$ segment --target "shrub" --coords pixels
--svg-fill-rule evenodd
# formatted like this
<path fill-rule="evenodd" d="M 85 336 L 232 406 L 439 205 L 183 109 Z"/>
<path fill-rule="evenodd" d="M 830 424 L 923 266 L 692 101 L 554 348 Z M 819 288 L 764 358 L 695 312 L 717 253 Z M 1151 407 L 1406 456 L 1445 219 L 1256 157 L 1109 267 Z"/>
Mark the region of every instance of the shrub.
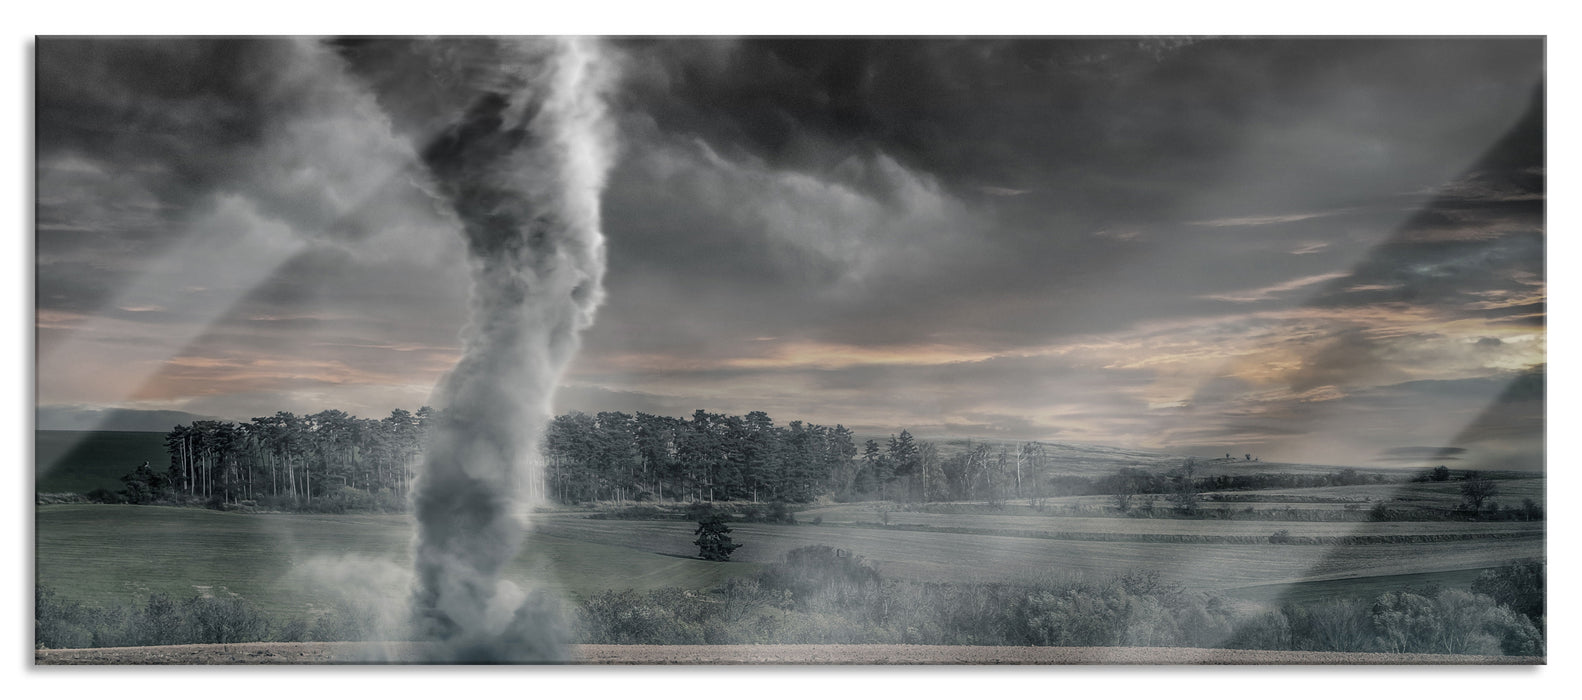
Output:
<path fill-rule="evenodd" d="M 81 604 L 61 599 L 52 589 L 39 585 L 35 590 L 35 648 L 79 648 L 92 646 L 93 636 L 88 620 L 87 612 Z"/>
<path fill-rule="evenodd" d="M 795 513 L 785 501 L 774 501 L 769 505 L 767 513 L 765 515 L 765 522 L 791 524 L 797 524 Z"/>
<path fill-rule="evenodd" d="M 87 503 L 91 502 L 86 495 L 79 493 L 37 493 L 35 496 L 35 505 L 47 505 L 69 503 Z"/>
<path fill-rule="evenodd" d="M 1371 651 L 1374 645 L 1373 632 L 1367 607 L 1358 601 L 1343 600 L 1322 602 L 1301 606 L 1286 606 L 1283 611 L 1290 624 L 1292 641 L 1295 649 L 1315 651 Z"/>
<path fill-rule="evenodd" d="M 358 606 L 342 599 L 316 617 L 311 626 L 304 630 L 308 641 L 356 641 L 369 639 L 375 630 L 376 622 L 370 609 Z"/>
<path fill-rule="evenodd" d="M 139 645 L 165 645 L 187 643 L 188 639 L 185 616 L 176 600 L 163 593 L 155 593 L 149 597 L 140 612 L 137 625 Z"/>
<path fill-rule="evenodd" d="M 307 621 L 302 618 L 293 618 L 282 625 L 272 635 L 273 641 L 282 642 L 298 642 L 309 641 L 309 627 Z"/>
<path fill-rule="evenodd" d="M 125 503 L 126 499 L 123 494 L 100 487 L 92 490 L 85 494 L 87 499 L 92 503 L 115 504 Z"/>
<path fill-rule="evenodd" d="M 1535 625 L 1541 627 L 1546 616 L 1545 582 L 1546 578 L 1546 562 L 1539 558 L 1508 563 L 1501 567 L 1483 572 L 1471 586 L 1472 592 L 1488 596 L 1497 603 L 1525 616 Z"/>
<path fill-rule="evenodd" d="M 1283 611 L 1275 610 L 1258 614 L 1240 624 L 1224 644 L 1225 648 L 1240 649 L 1289 650 L 1294 649 L 1292 632 L 1290 622 Z"/>
<path fill-rule="evenodd" d="M 1531 498 L 1523 498 L 1522 503 L 1521 514 L 1523 519 L 1530 521 L 1544 519 L 1544 511 L 1542 507 L 1537 505 Z"/>
<path fill-rule="evenodd" d="M 1291 541 L 1290 530 L 1282 529 L 1276 531 L 1268 537 L 1268 541 L 1272 544 L 1289 544 Z"/>
<path fill-rule="evenodd" d="M 40 648 L 71 648 L 198 643 L 231 643 L 269 640 L 269 622 L 264 615 L 241 598 L 210 598 L 196 597 L 179 601 L 160 593 L 153 594 L 140 605 L 96 607 L 63 600 L 47 587 L 39 587 L 35 594 L 35 645 Z"/>
<path fill-rule="evenodd" d="M 1116 590 L 1102 591 L 1084 587 L 1061 592 L 1039 591 L 1028 597 L 1028 627 L 1037 645 L 1063 646 L 1108 646 L 1120 643 L 1127 629 L 1125 622 L 1126 604 Z"/>
<path fill-rule="evenodd" d="M 239 597 L 196 597 L 189 600 L 186 606 L 195 643 L 223 644 L 266 640 L 268 636 L 268 623 L 262 614 Z"/>
<path fill-rule="evenodd" d="M 1377 632 L 1380 645 L 1387 651 L 1429 653 L 1496 655 L 1503 653 L 1538 655 L 1543 653 L 1542 635 L 1528 620 L 1500 606 L 1487 596 L 1454 589 L 1444 591 L 1435 598 L 1404 592 L 1391 593 L 1378 597 L 1372 607 L 1372 622 Z"/>
<path fill-rule="evenodd" d="M 701 522 L 718 517 L 722 518 L 729 515 L 728 511 L 722 508 L 717 507 L 713 504 L 704 502 L 694 502 L 687 505 L 685 509 L 685 517 L 689 520 L 697 522 Z"/>
<path fill-rule="evenodd" d="M 795 549 L 787 553 L 783 562 L 768 567 L 760 575 L 761 587 L 789 591 L 800 610 L 819 603 L 841 606 L 861 599 L 865 593 L 876 591 L 882 582 L 879 572 L 861 557 L 823 545 L 816 545 Z"/>
<path fill-rule="evenodd" d="M 622 644 L 692 644 L 703 643 L 704 637 L 701 626 L 694 620 L 685 619 L 641 593 L 626 591 L 607 591 L 590 597 L 582 606 L 581 623 L 585 643 Z M 675 603 L 675 595 L 664 596 L 669 603 Z"/>
<path fill-rule="evenodd" d="M 713 592 L 719 600 L 721 607 L 719 611 L 721 617 L 728 623 L 738 623 L 748 617 L 753 610 L 767 602 L 757 579 L 747 578 L 730 578 Z"/>

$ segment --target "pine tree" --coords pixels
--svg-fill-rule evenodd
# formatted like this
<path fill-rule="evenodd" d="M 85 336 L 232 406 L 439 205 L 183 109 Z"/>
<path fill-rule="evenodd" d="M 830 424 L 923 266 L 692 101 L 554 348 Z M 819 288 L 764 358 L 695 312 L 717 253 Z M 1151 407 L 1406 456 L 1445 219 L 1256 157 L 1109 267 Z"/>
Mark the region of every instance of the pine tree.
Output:
<path fill-rule="evenodd" d="M 742 545 L 732 543 L 729 534 L 732 530 L 726 525 L 722 516 L 716 514 L 705 520 L 699 520 L 699 526 L 695 532 L 698 537 L 694 542 L 700 549 L 699 556 L 704 559 L 715 561 L 728 561 L 731 553 Z"/>

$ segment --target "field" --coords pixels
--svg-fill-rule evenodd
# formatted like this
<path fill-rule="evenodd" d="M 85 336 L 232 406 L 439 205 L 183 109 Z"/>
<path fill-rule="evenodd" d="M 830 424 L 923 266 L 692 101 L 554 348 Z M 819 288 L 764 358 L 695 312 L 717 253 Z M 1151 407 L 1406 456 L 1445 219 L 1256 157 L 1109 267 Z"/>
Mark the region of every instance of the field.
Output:
<path fill-rule="evenodd" d="M 895 509 L 879 510 L 872 505 L 844 504 L 810 509 L 797 514 L 802 523 L 819 517 L 825 525 L 847 524 L 967 532 L 1009 532 L 1060 539 L 1154 539 L 1158 541 L 1185 536 L 1208 539 L 1219 538 L 1231 543 L 1263 540 L 1279 529 L 1293 537 L 1325 539 L 1348 538 L 1473 538 L 1527 535 L 1542 537 L 1544 522 L 1437 522 L 1430 527 L 1420 522 L 1329 522 L 1245 520 L 1104 517 L 1027 514 L 1013 515 L 936 513 Z"/>
<path fill-rule="evenodd" d="M 273 614 L 308 614 L 336 601 L 334 589 L 349 585 L 370 587 L 369 594 L 398 598 L 410 560 L 411 521 L 399 515 L 240 514 L 189 508 L 118 505 L 53 505 L 36 507 L 36 579 L 67 598 L 97 604 L 129 602 L 155 591 L 181 597 L 237 594 Z M 532 548 L 517 559 L 507 576 L 524 584 L 534 581 L 563 594 L 585 594 L 609 588 L 708 587 L 730 576 L 751 574 L 758 566 L 748 562 L 715 563 L 682 556 L 684 545 L 658 552 L 598 542 L 591 538 L 545 533 L 534 538 Z"/>
<path fill-rule="evenodd" d="M 751 576 L 798 547 L 823 544 L 866 559 L 887 579 L 928 583 L 1046 583 L 1078 578 L 1102 580 L 1149 569 L 1190 590 L 1217 593 L 1236 609 L 1250 611 L 1285 602 L 1311 603 L 1349 597 L 1366 598 L 1411 586 L 1467 587 L 1485 570 L 1516 559 L 1545 556 L 1544 521 L 1450 519 L 1368 522 L 1366 512 L 1376 504 L 1437 510 L 1447 516 L 1460 500 L 1458 483 L 1412 482 L 1204 494 L 1203 507 L 1235 510 L 1235 518 L 1122 517 L 1108 496 L 1049 498 L 1043 502 L 904 504 L 885 502 L 817 504 L 797 512 L 797 524 L 731 523 L 738 549 L 729 563 L 699 560 L 691 521 L 595 519 L 587 508 L 539 512 L 530 517 L 530 544 L 508 569 L 506 578 L 577 601 L 606 590 L 709 589 L 733 577 Z M 35 507 L 35 579 L 67 599 L 97 605 L 133 603 L 156 591 L 176 596 L 239 596 L 277 619 L 309 619 L 343 599 L 403 604 L 409 573 L 413 525 L 408 515 L 249 513 L 157 506 L 58 504 Z M 38 491 L 53 492 L 120 487 L 119 476 L 144 461 L 163 463 L 161 436 L 154 433 L 56 433 L 38 432 Z M 1545 502 L 1545 481 L 1540 475 L 1498 480 L 1500 503 Z M 1147 455 L 1066 446 L 1091 476 L 1111 460 L 1137 460 Z M 1267 472 L 1277 465 L 1210 461 L 1206 470 Z"/>
<path fill-rule="evenodd" d="M 86 431 L 59 431 L 35 430 L 35 491 L 39 493 L 87 492 L 97 488 L 116 490 L 123 487 L 120 477 L 132 471 L 145 460 L 155 469 L 161 471 L 168 467 L 169 459 L 163 444 L 164 434 L 151 432 Z"/>
<path fill-rule="evenodd" d="M 1422 507 L 1449 510 L 1461 504 L 1460 483 L 1456 481 L 1442 482 L 1409 482 L 1300 488 L 1275 488 L 1247 491 L 1205 491 L 1199 506 L 1206 509 L 1235 510 L 1253 509 L 1260 512 L 1295 510 L 1356 510 L 1359 521 L 1368 508 L 1381 503 L 1391 507 Z M 1518 507 L 1525 498 L 1540 506 L 1546 506 L 1546 479 L 1527 473 L 1507 472 L 1496 481 L 1498 492 L 1491 500 L 1505 506 Z M 1088 495 L 1045 499 L 1047 507 L 1078 511 L 1084 510 L 1107 511 L 1112 509 L 1114 501 L 1111 495 Z M 1013 502 L 1004 507 L 1007 512 L 1034 512 Z M 1163 495 L 1155 495 L 1157 507 L 1167 506 Z M 1133 497 L 1134 505 L 1147 495 Z M 1259 471 L 1269 473 L 1267 465 Z M 1398 479 L 1402 474 L 1396 472 L 1393 477 Z"/>
<path fill-rule="evenodd" d="M 1281 503 L 1298 500 L 1319 499 L 1356 503 L 1396 502 L 1408 505 L 1418 505 L 1452 509 L 1461 502 L 1460 483 L 1455 481 L 1441 482 L 1413 482 L 1401 484 L 1380 484 L 1320 487 L 1301 489 L 1268 489 L 1247 494 L 1255 497 L 1259 503 Z M 1545 505 L 1545 478 L 1504 478 L 1496 481 L 1499 492 L 1493 499 L 1502 504 L 1516 506 L 1524 499 L 1530 499 L 1540 506 Z M 1243 495 L 1236 492 L 1224 492 L 1230 496 Z"/>
<path fill-rule="evenodd" d="M 1028 582 L 1077 574 L 1104 577 L 1150 568 L 1194 589 L 1230 592 L 1242 587 L 1492 567 L 1508 559 L 1543 555 L 1543 538 L 1536 536 L 1507 540 L 1335 546 L 1255 544 L 1192 544 L 1055 540 L 1029 537 L 904 530 L 893 528 L 735 524 L 733 538 L 744 544 L 733 559 L 770 563 L 796 547 L 819 544 L 845 549 L 876 563 L 884 576 L 920 581 L 987 582 Z M 685 552 L 692 526 L 686 523 L 658 522 L 592 521 L 557 517 L 544 519 L 540 531 L 567 538 L 583 538 L 648 550 Z M 1120 525 L 1138 521 L 1109 519 Z"/>
<path fill-rule="evenodd" d="M 579 512 L 534 515 L 532 544 L 511 567 L 508 577 L 525 584 L 536 581 L 563 595 L 581 596 L 607 589 L 706 588 L 733 576 L 746 576 L 801 545 L 829 545 L 869 559 L 887 577 L 919 581 L 1032 582 L 1074 575 L 1109 577 L 1141 569 L 1156 570 L 1189 587 L 1258 602 L 1300 596 L 1360 593 L 1433 581 L 1468 581 L 1480 570 L 1512 559 L 1544 555 L 1542 523 L 1288 523 L 892 513 L 890 527 L 865 522 L 869 511 L 860 506 L 842 506 L 806 512 L 823 514 L 824 525 L 733 524 L 733 539 L 743 545 L 727 564 L 696 560 L 691 522 L 594 520 Z M 157 590 L 179 596 L 236 594 L 273 613 L 307 614 L 334 601 L 334 590 L 349 585 L 369 587 L 368 595 L 398 597 L 409 560 L 410 519 L 399 515 L 248 514 L 149 506 L 53 505 L 36 508 L 37 580 L 69 598 L 96 603 L 127 602 Z M 1354 545 L 1272 544 L 1265 541 L 1276 525 L 1296 536 L 1327 536 L 1360 532 L 1463 534 L 1471 540 Z M 1226 543 L 1183 544 L 1145 540 L 1185 532 L 1226 539 Z M 908 529 L 901 524 L 963 529 L 969 532 Z M 1143 541 L 1102 541 L 1114 533 L 1133 535 Z M 1101 539 L 1058 539 L 1040 535 L 1064 533 Z"/>

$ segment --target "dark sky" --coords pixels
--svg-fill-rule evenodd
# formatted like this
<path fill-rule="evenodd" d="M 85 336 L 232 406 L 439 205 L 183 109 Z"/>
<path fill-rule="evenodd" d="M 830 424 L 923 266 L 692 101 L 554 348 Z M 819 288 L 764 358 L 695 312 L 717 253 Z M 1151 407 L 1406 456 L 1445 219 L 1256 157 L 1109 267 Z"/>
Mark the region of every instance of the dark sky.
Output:
<path fill-rule="evenodd" d="M 1542 39 L 1190 39 L 633 39 L 609 41 L 605 53 L 620 76 L 607 98 L 620 150 L 604 193 L 608 298 L 556 400 L 557 409 L 689 413 L 696 408 L 852 426 L 862 432 L 1050 439 L 1321 463 L 1541 467 L 1546 353 L 1544 47 Z M 176 410 L 234 418 L 335 407 L 369 417 L 420 405 L 457 356 L 468 282 L 455 216 L 438 205 L 414 152 L 427 127 L 409 117 L 452 99 L 404 42 L 40 39 L 37 44 L 39 405 Z M 402 80 L 424 108 L 374 99 L 377 80 Z"/>

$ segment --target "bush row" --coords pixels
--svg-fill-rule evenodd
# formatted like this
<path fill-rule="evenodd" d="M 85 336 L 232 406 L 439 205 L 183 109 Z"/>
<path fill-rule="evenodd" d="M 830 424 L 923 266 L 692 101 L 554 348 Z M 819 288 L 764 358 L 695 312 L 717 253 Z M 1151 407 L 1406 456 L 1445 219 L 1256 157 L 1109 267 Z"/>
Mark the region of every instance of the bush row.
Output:
<path fill-rule="evenodd" d="M 1274 611 L 1241 615 L 1216 596 L 1188 592 L 1150 573 L 1133 573 L 1104 583 L 1070 578 L 1033 585 L 920 583 L 886 580 L 858 557 L 825 546 L 792 551 L 784 563 L 769 567 L 755 578 L 734 579 L 704 592 L 667 588 L 646 592 L 610 591 L 590 597 L 582 604 L 581 637 L 589 643 L 634 644 L 875 643 L 970 645 L 1151 646 L 1366 652 L 1397 652 L 1540 656 L 1545 653 L 1542 622 L 1512 609 L 1521 596 L 1542 598 L 1542 563 L 1516 574 L 1486 575 L 1473 591 L 1433 589 L 1399 591 L 1375 598 L 1285 605 Z"/>
<path fill-rule="evenodd" d="M 990 583 L 920 583 L 887 579 L 860 557 L 845 551 L 820 546 L 798 549 L 752 578 L 735 578 L 707 590 L 608 591 L 587 597 L 577 608 L 577 638 L 586 643 L 633 644 L 872 643 L 1064 646 L 1165 646 L 1316 651 L 1545 655 L 1544 564 L 1540 561 L 1519 562 L 1481 575 L 1471 590 L 1432 588 L 1406 589 L 1372 598 L 1289 604 L 1259 613 L 1239 613 L 1217 596 L 1187 591 L 1152 572 L 1136 572 L 1105 581 L 1066 578 L 1025 585 Z M 158 593 L 135 606 L 94 607 L 66 601 L 41 586 L 35 597 L 35 644 L 42 648 L 58 648 L 264 641 L 343 641 L 369 638 L 375 627 L 373 612 L 345 603 L 311 620 L 297 618 L 278 624 L 240 598 L 198 597 L 180 600 Z"/>
<path fill-rule="evenodd" d="M 133 605 L 94 606 L 64 599 L 51 589 L 40 585 L 35 591 L 35 647 L 40 648 L 70 648 L 198 644 L 218 644 L 252 642 L 347 641 L 362 639 L 373 627 L 373 614 L 349 604 L 337 604 L 314 619 L 296 618 L 283 621 L 274 620 L 241 597 L 198 596 L 180 599 L 159 592 Z"/>

